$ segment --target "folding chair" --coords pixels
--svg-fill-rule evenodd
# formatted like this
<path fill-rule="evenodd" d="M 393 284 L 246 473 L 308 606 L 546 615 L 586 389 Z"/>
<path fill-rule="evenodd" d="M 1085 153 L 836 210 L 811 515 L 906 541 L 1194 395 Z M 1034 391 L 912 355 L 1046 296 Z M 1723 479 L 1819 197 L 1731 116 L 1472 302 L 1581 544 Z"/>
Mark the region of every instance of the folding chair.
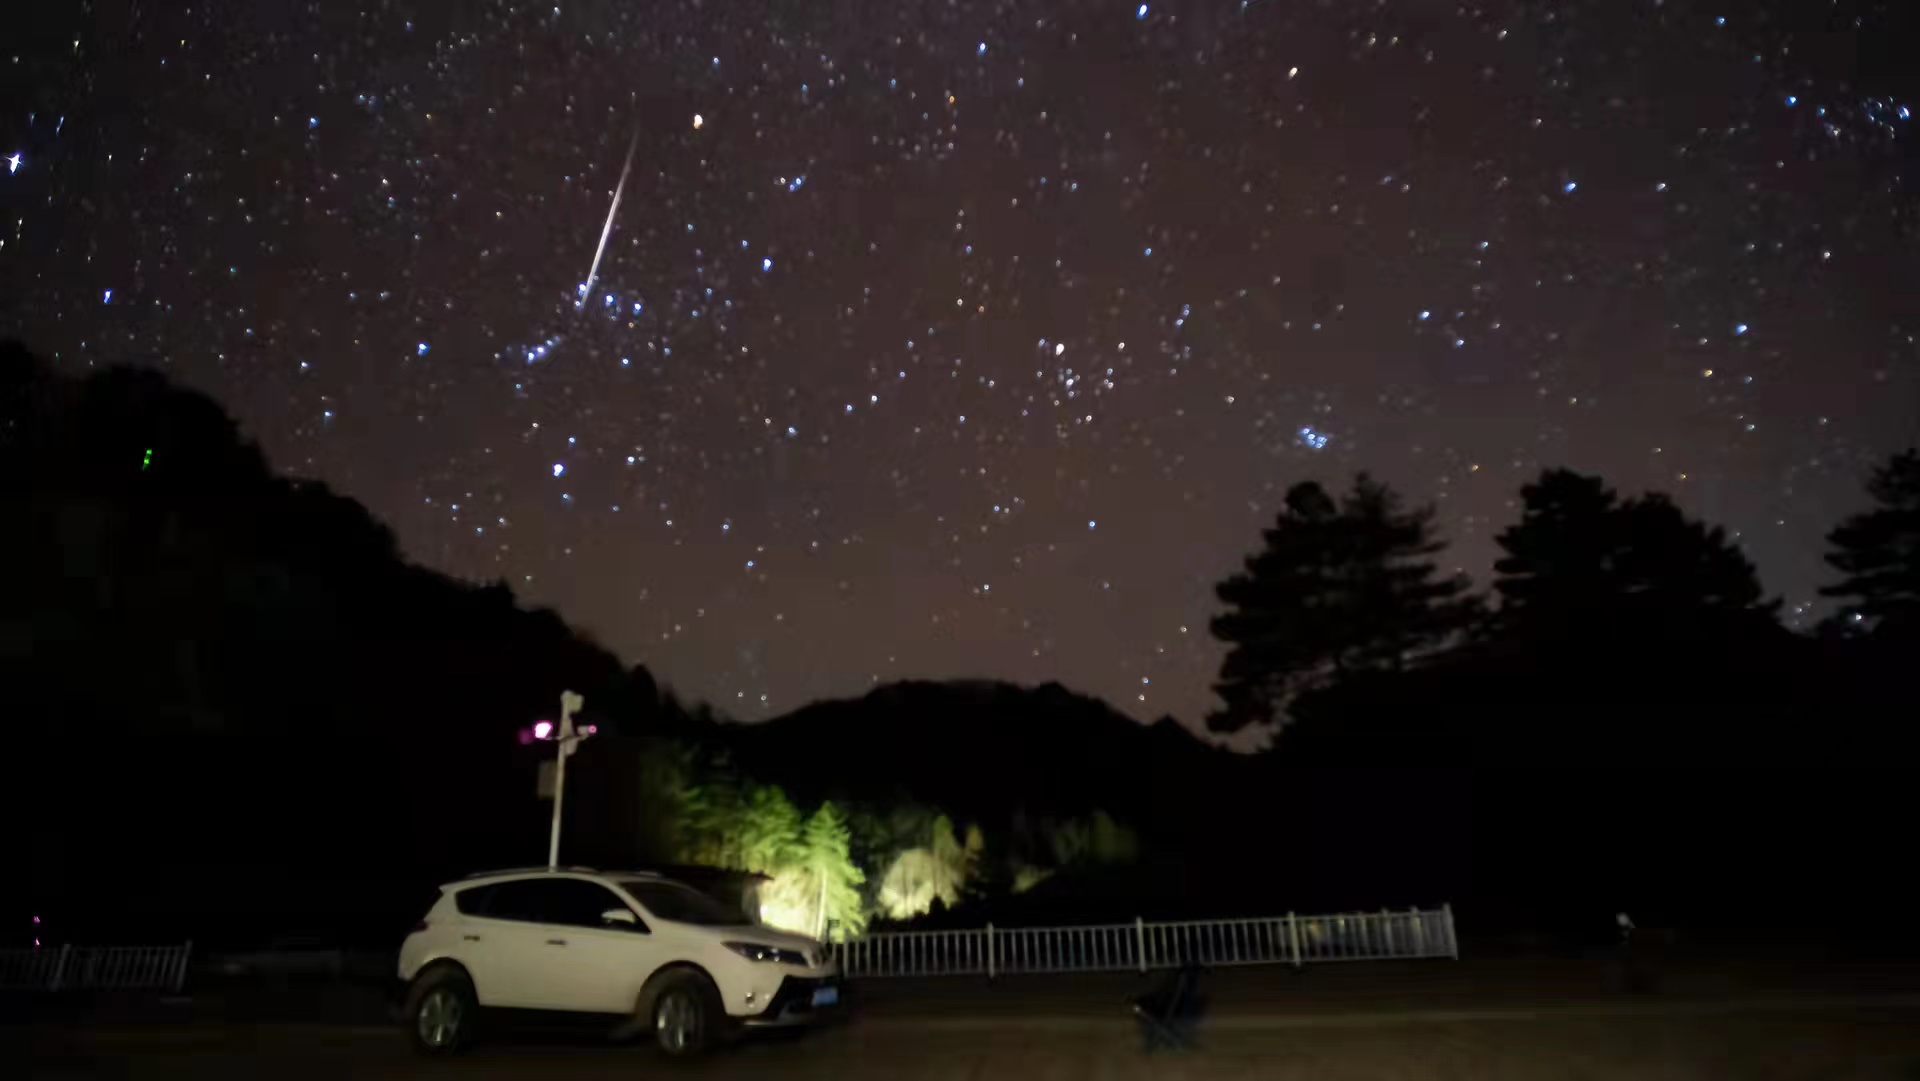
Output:
<path fill-rule="evenodd" d="M 1144 1050 L 1149 1053 L 1159 1050 L 1175 1051 L 1192 1049 L 1195 1045 L 1194 1037 L 1204 1005 L 1199 989 L 1200 967 L 1189 964 L 1174 972 L 1158 987 L 1133 1001 L 1131 1009 L 1141 1028 Z"/>

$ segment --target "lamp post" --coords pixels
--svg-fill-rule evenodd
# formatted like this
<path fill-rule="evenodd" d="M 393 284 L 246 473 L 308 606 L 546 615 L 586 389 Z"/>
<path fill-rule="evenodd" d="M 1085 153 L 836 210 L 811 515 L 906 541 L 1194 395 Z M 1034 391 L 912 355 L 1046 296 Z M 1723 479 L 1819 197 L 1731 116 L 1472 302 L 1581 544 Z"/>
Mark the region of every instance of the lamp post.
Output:
<path fill-rule="evenodd" d="M 536 725 L 536 738 L 544 738 L 550 734 L 558 745 L 550 836 L 548 866 L 550 870 L 557 867 L 563 808 L 565 765 L 566 759 L 576 751 L 578 744 L 592 732 L 592 727 L 577 732 L 571 718 L 584 704 L 582 696 L 572 691 L 564 691 L 561 697 L 561 717 L 557 729 L 548 729 L 547 735 L 542 735 Z"/>

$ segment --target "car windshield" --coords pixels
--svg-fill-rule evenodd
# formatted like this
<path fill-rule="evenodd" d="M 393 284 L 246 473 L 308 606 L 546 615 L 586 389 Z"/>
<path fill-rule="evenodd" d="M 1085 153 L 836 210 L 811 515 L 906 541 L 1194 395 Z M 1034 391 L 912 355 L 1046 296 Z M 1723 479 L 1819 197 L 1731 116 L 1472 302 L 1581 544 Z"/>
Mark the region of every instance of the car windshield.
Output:
<path fill-rule="evenodd" d="M 728 907 L 706 894 L 677 883 L 648 879 L 620 879 L 620 884 L 652 915 L 661 920 L 701 926 L 730 926 L 747 925 L 752 922 L 742 910 Z"/>

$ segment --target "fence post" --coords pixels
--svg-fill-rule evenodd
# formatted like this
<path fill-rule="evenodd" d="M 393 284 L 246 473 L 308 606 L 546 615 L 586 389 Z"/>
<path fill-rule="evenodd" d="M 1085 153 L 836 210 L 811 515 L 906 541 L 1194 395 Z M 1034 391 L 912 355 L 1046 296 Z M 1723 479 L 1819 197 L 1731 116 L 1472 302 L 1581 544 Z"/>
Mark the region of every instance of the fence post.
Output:
<path fill-rule="evenodd" d="M 1148 957 L 1144 933 L 1144 923 L 1141 917 L 1136 916 L 1135 926 L 1138 969 L 1142 974 L 1148 971 Z"/>
<path fill-rule="evenodd" d="M 176 994 L 180 993 L 184 985 L 184 980 L 192 949 L 193 942 L 189 938 L 182 948 L 175 969 L 172 982 L 172 991 Z"/>
<path fill-rule="evenodd" d="M 1458 942 L 1450 902 L 1443 904 L 1443 916 L 1446 942 L 1450 958 L 1457 960 L 1459 956 Z"/>
<path fill-rule="evenodd" d="M 61 990 L 71 944 L 62 944 L 59 956 L 51 982 L 50 990 L 57 991 Z"/>
<path fill-rule="evenodd" d="M 986 926 L 986 963 L 988 979 L 991 983 L 995 976 L 995 957 L 994 926 L 990 920 Z"/>
<path fill-rule="evenodd" d="M 1296 915 L 1290 910 L 1287 916 L 1292 962 L 1296 968 L 1301 967 L 1302 963 L 1301 945 Z"/>

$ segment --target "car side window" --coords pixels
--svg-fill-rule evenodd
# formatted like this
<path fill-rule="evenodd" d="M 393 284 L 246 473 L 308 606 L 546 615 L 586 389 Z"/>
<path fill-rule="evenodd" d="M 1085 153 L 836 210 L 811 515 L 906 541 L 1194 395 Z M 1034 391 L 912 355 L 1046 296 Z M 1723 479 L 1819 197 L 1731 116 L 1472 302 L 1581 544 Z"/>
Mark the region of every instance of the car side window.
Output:
<path fill-rule="evenodd" d="M 462 915 L 473 916 L 483 916 L 488 914 L 490 902 L 499 889 L 499 885 L 488 885 L 456 891 L 454 898 L 456 907 Z"/>
<path fill-rule="evenodd" d="M 492 918 L 556 925 L 599 928 L 603 926 L 602 913 L 615 908 L 630 910 L 629 906 L 609 889 L 596 883 L 578 879 L 553 878 L 518 880 L 485 887 L 495 892 L 480 901 L 485 907 L 477 913 Z M 640 932 L 648 930 L 637 918 L 635 924 L 618 926 Z"/>
<path fill-rule="evenodd" d="M 551 889 L 550 902 L 552 918 L 544 921 L 572 926 L 595 928 L 606 926 L 601 915 L 609 909 L 619 909 L 631 912 L 630 906 L 608 888 L 595 882 L 573 879 L 563 879 L 547 883 Z M 636 914 L 634 925 L 619 925 L 637 931 L 645 931 Z"/>

